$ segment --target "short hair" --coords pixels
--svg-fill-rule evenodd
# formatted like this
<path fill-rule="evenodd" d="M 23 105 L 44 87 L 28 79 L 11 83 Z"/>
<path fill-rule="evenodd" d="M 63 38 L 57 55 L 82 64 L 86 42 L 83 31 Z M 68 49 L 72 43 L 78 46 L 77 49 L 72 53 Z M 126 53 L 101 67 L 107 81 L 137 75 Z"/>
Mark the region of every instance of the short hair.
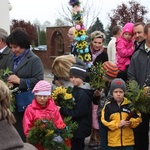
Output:
<path fill-rule="evenodd" d="M 0 29 L 0 37 L 5 43 L 6 41 L 6 40 L 8 36 L 8 35 L 7 31 L 1 28 Z"/>
<path fill-rule="evenodd" d="M 148 32 L 149 27 L 150 29 L 150 22 L 149 22 L 145 24 L 144 29 L 144 33 L 147 34 Z"/>
<path fill-rule="evenodd" d="M 120 30 L 121 32 L 122 27 L 118 25 L 117 25 L 113 27 L 112 30 L 112 35 L 116 35 Z"/>
<path fill-rule="evenodd" d="M 134 28 L 135 27 L 139 25 L 142 25 L 144 28 L 145 24 L 144 22 L 137 22 L 134 24 Z"/>
<path fill-rule="evenodd" d="M 53 62 L 52 67 L 52 71 L 54 74 L 55 75 L 59 78 L 63 78 L 64 79 L 69 80 L 70 76 L 70 69 L 71 67 L 76 61 L 75 57 L 71 55 L 64 55 L 56 57 L 54 61 Z"/>
<path fill-rule="evenodd" d="M 92 41 L 96 38 L 102 38 L 104 42 L 105 38 L 105 34 L 100 31 L 95 31 L 91 33 L 90 38 L 91 36 L 91 41 Z"/>
<path fill-rule="evenodd" d="M 19 27 L 18 27 L 16 28 L 15 28 L 7 38 L 6 42 L 9 47 L 10 47 L 10 44 L 13 44 L 22 48 L 28 49 L 29 47 L 30 49 L 30 44 L 31 46 L 30 41 L 30 40 L 28 35 L 24 29 Z"/>

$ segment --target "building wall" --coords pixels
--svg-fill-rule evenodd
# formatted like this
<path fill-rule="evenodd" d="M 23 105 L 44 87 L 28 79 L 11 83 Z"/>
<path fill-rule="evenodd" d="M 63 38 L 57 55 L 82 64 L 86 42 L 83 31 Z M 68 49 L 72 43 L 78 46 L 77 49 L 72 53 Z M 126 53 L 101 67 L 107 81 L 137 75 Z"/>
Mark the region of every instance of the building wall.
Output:
<path fill-rule="evenodd" d="M 0 20 L 0 28 L 2 28 L 8 32 L 9 35 L 10 31 L 10 25 L 9 10 L 9 4 L 8 0 L 0 0 L 0 15 L 1 13 Z"/>
<path fill-rule="evenodd" d="M 43 63 L 45 69 L 51 69 L 51 64 L 52 66 L 53 61 L 56 57 L 64 54 L 65 53 L 70 52 L 70 48 L 71 42 L 70 44 L 69 39 L 67 35 L 68 31 L 70 27 L 71 26 L 65 26 L 61 27 L 48 27 L 46 30 L 46 39 L 47 47 L 47 51 L 43 51 L 33 50 L 34 53 L 40 57 Z"/>

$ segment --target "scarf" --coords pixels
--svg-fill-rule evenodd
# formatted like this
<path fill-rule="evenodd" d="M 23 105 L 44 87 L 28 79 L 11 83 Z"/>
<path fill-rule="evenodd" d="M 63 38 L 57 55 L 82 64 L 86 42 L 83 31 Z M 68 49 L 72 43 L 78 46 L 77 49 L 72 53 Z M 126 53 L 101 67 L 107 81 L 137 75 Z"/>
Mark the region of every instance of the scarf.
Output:
<path fill-rule="evenodd" d="M 14 55 L 14 66 L 13 71 L 16 69 L 24 57 L 29 51 L 29 49 L 25 49 L 25 51 L 21 54 L 18 56 Z"/>
<path fill-rule="evenodd" d="M 99 55 L 103 52 L 103 48 L 97 51 L 96 52 L 93 48 L 92 50 L 92 46 L 90 49 L 91 49 L 92 55 L 92 62 L 94 62 L 98 55 Z"/>

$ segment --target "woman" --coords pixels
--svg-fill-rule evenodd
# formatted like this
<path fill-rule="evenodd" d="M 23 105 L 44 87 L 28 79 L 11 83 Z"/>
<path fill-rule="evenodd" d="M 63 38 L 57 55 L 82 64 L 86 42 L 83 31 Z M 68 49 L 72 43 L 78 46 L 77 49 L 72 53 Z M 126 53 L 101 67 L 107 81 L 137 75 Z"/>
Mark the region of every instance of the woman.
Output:
<path fill-rule="evenodd" d="M 12 31 L 12 33 L 8 36 L 7 40 L 7 44 L 10 48 L 14 55 L 8 60 L 8 64 L 7 66 L 13 73 L 13 74 L 9 76 L 7 80 L 9 84 L 12 88 L 16 88 L 17 87 L 22 91 L 27 91 L 26 80 L 27 78 L 30 82 L 30 88 L 32 89 L 38 81 L 42 80 L 44 77 L 44 71 L 42 63 L 39 57 L 35 55 L 31 50 L 30 52 L 30 42 L 29 37 L 25 31 L 21 28 L 17 28 Z M 25 141 L 25 136 L 23 132 L 22 123 L 24 112 L 18 112 L 17 109 L 17 105 L 14 114 L 17 121 L 17 122 L 15 125 L 15 127 L 24 141 Z"/>
<path fill-rule="evenodd" d="M 53 62 L 52 67 L 52 71 L 54 75 L 53 88 L 54 89 L 58 86 L 62 86 L 66 88 L 70 86 L 72 87 L 73 86 L 71 82 L 70 81 L 70 67 L 75 63 L 79 64 L 80 65 L 84 65 L 84 62 L 77 57 L 72 55 L 64 55 L 56 57 L 54 61 Z"/>
<path fill-rule="evenodd" d="M 103 62 L 108 61 L 108 56 L 106 52 L 105 53 L 103 45 L 104 43 L 105 37 L 104 33 L 103 33 L 100 31 L 96 31 L 92 32 L 90 36 L 91 40 L 91 43 L 89 47 L 90 51 L 92 55 L 92 61 L 93 65 L 96 65 L 96 63 L 105 63 Z M 98 100 L 93 102 L 92 109 L 92 132 L 89 144 L 89 147 L 95 147 L 99 146 L 100 139 L 99 134 L 99 128 L 97 112 L 99 102 L 99 98 Z M 96 95 L 101 93 L 99 92 L 101 91 L 97 91 L 100 89 L 96 90 Z"/>
<path fill-rule="evenodd" d="M 8 149 L 15 150 L 38 150 L 35 147 L 30 144 L 27 143 L 23 143 L 23 140 L 22 142 L 21 138 L 12 124 L 15 122 L 15 119 L 9 108 L 10 108 L 10 93 L 8 88 L 4 82 L 0 80 L 0 142 L 0 150 L 4 150 Z"/>

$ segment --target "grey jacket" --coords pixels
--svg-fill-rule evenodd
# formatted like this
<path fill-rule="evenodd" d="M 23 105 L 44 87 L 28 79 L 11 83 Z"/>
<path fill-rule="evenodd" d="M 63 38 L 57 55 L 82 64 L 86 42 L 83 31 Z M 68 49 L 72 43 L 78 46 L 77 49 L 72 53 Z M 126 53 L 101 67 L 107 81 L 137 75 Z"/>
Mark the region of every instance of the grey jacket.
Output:
<path fill-rule="evenodd" d="M 130 66 L 129 64 L 128 71 L 128 78 L 129 80 L 133 80 L 137 81 L 141 88 L 145 83 L 148 86 L 150 86 L 150 52 L 146 52 L 145 49 L 145 42 L 143 42 L 139 48 L 133 55 L 131 59 Z"/>
<path fill-rule="evenodd" d="M 7 120 L 1 120 L 0 123 L 0 150 L 37 150 L 34 146 L 28 143 L 23 143 L 23 140 L 22 142 L 21 138 L 17 132 L 13 125 L 8 123 Z"/>
<path fill-rule="evenodd" d="M 18 85 L 14 85 L 19 87 L 19 89 L 23 90 L 27 89 L 26 82 L 25 78 L 30 80 L 30 87 L 33 88 L 37 82 L 44 79 L 44 70 L 43 65 L 40 58 L 31 51 L 29 51 L 25 56 L 18 66 L 14 72 L 14 74 L 16 74 L 21 80 L 20 79 L 20 84 Z M 8 66 L 13 72 L 13 67 L 14 61 L 13 57 L 9 59 L 7 67 Z"/>
<path fill-rule="evenodd" d="M 4 49 L 4 50 L 0 55 L 0 69 L 5 69 L 7 66 L 7 62 L 9 58 L 13 56 L 13 54 L 8 46 Z"/>

